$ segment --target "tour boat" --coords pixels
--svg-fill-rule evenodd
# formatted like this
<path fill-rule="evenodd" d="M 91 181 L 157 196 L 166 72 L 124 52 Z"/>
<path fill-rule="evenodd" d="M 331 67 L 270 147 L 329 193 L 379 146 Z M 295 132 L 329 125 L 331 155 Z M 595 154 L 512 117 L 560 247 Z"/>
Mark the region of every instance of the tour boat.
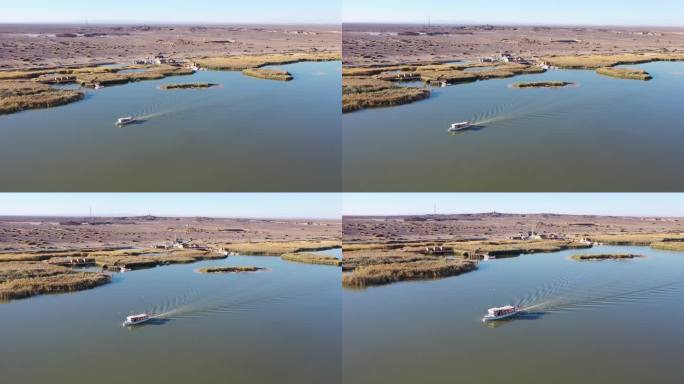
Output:
<path fill-rule="evenodd" d="M 94 89 L 97 90 L 104 88 L 104 86 L 100 85 L 102 84 L 97 83 L 95 84 L 94 85 Z"/>
<path fill-rule="evenodd" d="M 128 316 L 127 316 L 125 321 L 124 321 L 122 325 L 125 326 L 131 326 L 140 324 L 149 321 L 151 318 L 148 314 L 144 313 L 140 314 Z"/>
<path fill-rule="evenodd" d="M 132 271 L 132 269 L 121 266 L 119 270 L 121 273 L 128 272 Z"/>
<path fill-rule="evenodd" d="M 448 132 L 456 132 L 466 130 L 472 127 L 471 123 L 466 121 L 466 122 L 453 123 L 448 130 Z"/>
<path fill-rule="evenodd" d="M 482 319 L 483 322 L 485 322 L 501 320 L 512 317 L 518 314 L 520 310 L 517 306 L 513 306 L 507 305 L 509 306 L 505 306 L 497 308 L 490 308 L 487 314 Z"/>
<path fill-rule="evenodd" d="M 123 117 L 118 119 L 116 123 L 116 125 L 120 126 L 130 124 L 135 122 L 136 120 L 136 119 L 130 116 L 126 117 Z"/>

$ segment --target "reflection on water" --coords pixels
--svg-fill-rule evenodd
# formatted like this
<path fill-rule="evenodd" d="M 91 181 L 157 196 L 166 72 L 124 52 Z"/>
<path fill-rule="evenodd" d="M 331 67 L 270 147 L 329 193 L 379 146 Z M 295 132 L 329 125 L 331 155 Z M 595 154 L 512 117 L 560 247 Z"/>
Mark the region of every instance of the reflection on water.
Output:
<path fill-rule="evenodd" d="M 341 354 L 341 305 L 339 269 L 326 266 L 286 263 L 276 257 L 254 256 L 232 256 L 227 259 L 161 267 L 116 274 L 112 283 L 95 289 L 70 294 L 42 296 L 0 305 L 0 327 L 4 329 L 0 354 L 0 367 L 4 383 L 92 383 L 153 382 L 178 383 L 227 381 L 233 383 L 304 383 L 339 382 Z M 197 268 L 223 265 L 251 265 L 267 268 L 266 272 L 228 274 L 203 274 L 195 272 Z M 126 315 L 142 312 L 157 315 L 151 321 L 135 327 L 122 327 Z"/>
<path fill-rule="evenodd" d="M 87 91 L 85 100 L 60 107 L 22 112 L 0 117 L 0 163 L 13 166 L 0 168 L 3 191 L 282 191 L 339 191 L 341 154 L 340 131 L 340 62 L 302 63 L 278 66 L 292 73 L 296 80 L 289 82 L 270 81 L 244 76 L 239 72 L 201 71 L 192 75 L 137 82 Z M 162 83 L 202 82 L 222 84 L 208 89 L 167 91 L 158 89 Z M 115 126 L 116 119 L 126 116 L 138 117 L 141 122 L 121 127 Z"/>
<path fill-rule="evenodd" d="M 684 353 L 684 345 L 671 335 L 677 334 L 684 314 L 684 254 L 655 250 L 644 247 L 599 247 L 591 249 L 532 255 L 481 262 L 477 271 L 450 278 L 421 282 L 407 282 L 360 291 L 345 290 L 343 294 L 343 369 L 347 383 L 391 382 L 396 383 L 486 383 L 502 381 L 520 383 L 557 383 L 598 382 L 605 383 L 678 382 L 680 361 L 676 358 Z M 630 253 L 646 255 L 644 259 L 624 261 L 578 262 L 568 258 L 577 253 Z M 524 311 L 512 319 L 490 323 L 480 321 L 488 308 L 508 305 L 519 304 Z"/>
<path fill-rule="evenodd" d="M 684 77 L 673 75 L 684 67 L 682 62 L 661 62 L 637 65 L 655 76 L 650 82 L 609 78 L 585 70 L 554 70 L 544 73 L 481 81 L 433 89 L 431 98 L 408 105 L 349 113 L 343 116 L 343 165 L 344 189 L 348 191 L 587 191 L 663 191 L 684 189 L 684 180 L 673 176 L 679 174 L 679 164 L 684 163 L 684 155 L 675 144 L 684 140 L 684 131 L 681 124 L 682 113 L 678 103 L 684 83 Z M 519 89 L 509 87 L 513 82 L 558 81 L 574 82 L 576 87 Z M 478 127 L 453 136 L 446 132 L 451 123 L 470 120 Z"/>

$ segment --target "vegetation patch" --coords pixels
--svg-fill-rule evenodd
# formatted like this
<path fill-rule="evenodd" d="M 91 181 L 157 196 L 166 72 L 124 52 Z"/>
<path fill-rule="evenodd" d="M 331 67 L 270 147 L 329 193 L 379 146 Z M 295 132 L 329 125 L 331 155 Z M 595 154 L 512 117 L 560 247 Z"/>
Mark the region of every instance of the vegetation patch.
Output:
<path fill-rule="evenodd" d="M 271 69 L 261 68 L 249 68 L 242 71 L 243 74 L 247 76 L 263 79 L 283 81 L 289 81 L 293 79 L 293 76 L 289 72 L 282 70 Z"/>
<path fill-rule="evenodd" d="M 248 255 L 254 255 L 277 256 L 288 253 L 292 253 L 312 251 L 320 251 L 335 248 L 339 248 L 341 245 L 339 241 L 323 240 L 325 241 L 301 241 L 279 242 L 264 242 L 242 243 L 235 243 L 223 245 L 225 249 L 231 252 Z"/>
<path fill-rule="evenodd" d="M 54 89 L 45 84 L 32 81 L 14 81 L 0 81 L 0 115 L 7 114 L 31 109 L 48 108 L 67 104 L 84 99 L 84 93 L 79 91 Z"/>
<path fill-rule="evenodd" d="M 572 82 L 558 81 L 544 81 L 540 82 L 520 82 L 512 84 L 512 87 L 517 88 L 559 88 L 574 85 L 576 84 Z"/>
<path fill-rule="evenodd" d="M 680 241 L 660 241 L 658 242 L 654 242 L 650 244 L 650 247 L 655 249 L 673 251 L 684 252 L 684 242 Z"/>
<path fill-rule="evenodd" d="M 629 254 L 587 254 L 583 255 L 574 255 L 570 258 L 577 261 L 594 261 L 615 260 L 624 260 L 638 258 L 643 258 L 643 255 Z"/>
<path fill-rule="evenodd" d="M 300 62 L 337 61 L 341 60 L 341 54 L 337 53 L 294 53 L 292 54 L 277 54 L 255 55 L 226 56 L 222 57 L 211 57 L 199 58 L 194 60 L 197 64 L 204 68 L 216 70 L 221 70 L 240 71 L 252 68 L 258 68 L 271 65 L 280 65 L 296 63 Z"/>
<path fill-rule="evenodd" d="M 218 86 L 218 84 L 212 83 L 183 83 L 179 84 L 162 84 L 159 88 L 163 90 L 192 89 L 204 89 L 213 87 Z"/>
<path fill-rule="evenodd" d="M 156 250 L 151 250 L 147 251 L 126 251 L 96 252 L 89 255 L 94 258 L 96 264 L 104 269 L 117 270 L 121 268 L 138 269 L 152 268 L 158 266 L 177 264 L 185 264 L 203 260 L 213 260 L 226 258 L 227 256 L 209 251 L 203 250 L 180 250 L 164 251 L 159 255 Z"/>
<path fill-rule="evenodd" d="M 284 260 L 294 262 L 312 264 L 328 265 L 335 266 L 342 266 L 342 261 L 334 257 L 309 253 L 301 252 L 299 253 L 288 253 L 281 255 L 281 259 Z"/>
<path fill-rule="evenodd" d="M 428 89 L 422 89 L 410 87 L 405 87 L 393 86 L 393 87 L 376 91 L 369 92 L 343 93 L 343 112 L 345 113 L 363 109 L 394 106 L 406 104 L 429 98 L 431 93 Z"/>
<path fill-rule="evenodd" d="M 629 79 L 647 81 L 652 79 L 652 76 L 646 71 L 642 69 L 634 68 L 624 68 L 606 67 L 596 68 L 596 73 L 606 76 L 625 79 Z"/>
<path fill-rule="evenodd" d="M 44 294 L 71 292 L 93 288 L 111 282 L 111 277 L 105 274 L 90 272 L 78 272 L 71 269 L 40 262 L 8 262 L 0 264 L 0 300 L 5 301 L 24 298 Z"/>
<path fill-rule="evenodd" d="M 542 58 L 547 64 L 561 68 L 574 69 L 595 69 L 603 67 L 611 67 L 624 64 L 635 64 L 646 63 L 656 61 L 684 61 L 684 53 L 624 53 L 626 54 L 606 55 L 608 54 L 586 55 L 554 56 Z"/>
<path fill-rule="evenodd" d="M 362 288 L 370 286 L 388 284 L 401 281 L 414 280 L 434 279 L 457 275 L 478 269 L 474 262 L 466 260 L 440 260 L 438 261 L 420 261 L 410 262 L 372 265 L 358 268 L 353 271 L 348 273 L 343 276 L 343 286 L 349 288 Z"/>

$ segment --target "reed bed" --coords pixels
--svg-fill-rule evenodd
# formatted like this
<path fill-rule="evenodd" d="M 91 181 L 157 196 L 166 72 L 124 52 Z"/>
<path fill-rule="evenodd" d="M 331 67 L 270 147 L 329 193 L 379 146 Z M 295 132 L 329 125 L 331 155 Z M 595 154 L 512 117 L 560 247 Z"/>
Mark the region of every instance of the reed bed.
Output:
<path fill-rule="evenodd" d="M 643 255 L 629 254 L 586 254 L 582 255 L 574 255 L 569 258 L 578 261 L 594 261 L 615 260 L 624 260 L 638 258 L 643 258 Z"/>
<path fill-rule="evenodd" d="M 302 241 L 280 242 L 267 242 L 237 243 L 227 244 L 223 247 L 228 251 L 247 255 L 279 256 L 283 254 L 311 251 L 317 251 L 335 248 L 339 248 L 342 244 L 338 241 L 334 241 L 327 240 L 323 241 Z"/>
<path fill-rule="evenodd" d="M 110 276 L 101 273 L 85 272 L 77 272 L 71 269 L 42 262 L 6 262 L 0 264 L 0 300 L 5 301 L 24 298 L 42 294 L 69 292 L 92 288 L 110 282 Z"/>
<path fill-rule="evenodd" d="M 646 63 L 656 61 L 684 61 L 684 53 L 623 53 L 625 54 L 605 55 L 607 54 L 591 55 L 552 56 L 543 58 L 546 63 L 560 68 L 573 69 L 595 69 L 603 67 L 611 67 L 626 64 L 635 64 Z"/>
<path fill-rule="evenodd" d="M 617 78 L 638 80 L 647 81 L 652 79 L 652 76 L 646 71 L 642 69 L 634 68 L 623 68 L 605 67 L 600 68 L 596 68 L 596 72 L 601 75 Z"/>
<path fill-rule="evenodd" d="M 341 60 L 341 53 L 293 53 L 291 54 L 276 54 L 254 55 L 227 56 L 221 57 L 209 57 L 199 58 L 194 60 L 197 64 L 204 68 L 216 70 L 220 70 L 241 71 L 246 69 L 255 68 L 271 65 L 281 65 L 302 62 L 335 61 Z"/>
<path fill-rule="evenodd" d="M 517 88 L 559 88 L 573 85 L 576 84 L 572 82 L 558 81 L 544 81 L 540 82 L 520 82 L 512 84 L 512 87 Z"/>
<path fill-rule="evenodd" d="M 218 86 L 218 84 L 212 83 L 183 83 L 179 84 L 162 84 L 159 88 L 163 90 L 192 89 L 204 89 L 213 87 Z"/>
<path fill-rule="evenodd" d="M 243 70 L 242 73 L 247 76 L 263 79 L 271 80 L 284 81 L 290 81 L 295 78 L 288 72 L 283 70 L 260 68 L 249 68 Z"/>
<path fill-rule="evenodd" d="M 341 266 L 342 262 L 341 260 L 331 256 L 327 256 L 303 252 L 298 253 L 288 253 L 281 255 L 281 259 L 284 260 L 294 262 L 310 264 L 328 265 L 333 266 Z"/>
<path fill-rule="evenodd" d="M 352 272 L 348 273 L 343 276 L 343 286 L 349 288 L 362 288 L 370 286 L 383 285 L 401 281 L 433 279 L 459 275 L 477 269 L 477 265 L 473 262 L 465 260 L 454 261 L 446 260 L 441 260 L 437 261 L 419 261 L 403 263 L 387 264 L 381 264 L 362 267 L 356 269 Z"/>

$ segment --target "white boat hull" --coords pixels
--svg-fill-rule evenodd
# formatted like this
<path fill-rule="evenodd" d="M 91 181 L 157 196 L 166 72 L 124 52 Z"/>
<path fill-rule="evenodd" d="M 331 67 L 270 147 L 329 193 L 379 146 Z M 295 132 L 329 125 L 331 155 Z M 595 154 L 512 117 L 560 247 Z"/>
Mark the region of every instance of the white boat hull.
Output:
<path fill-rule="evenodd" d="M 486 315 L 482 318 L 482 321 L 485 322 L 497 321 L 502 320 L 513 317 L 520 313 L 520 311 L 515 311 L 510 313 L 498 316 Z"/>

